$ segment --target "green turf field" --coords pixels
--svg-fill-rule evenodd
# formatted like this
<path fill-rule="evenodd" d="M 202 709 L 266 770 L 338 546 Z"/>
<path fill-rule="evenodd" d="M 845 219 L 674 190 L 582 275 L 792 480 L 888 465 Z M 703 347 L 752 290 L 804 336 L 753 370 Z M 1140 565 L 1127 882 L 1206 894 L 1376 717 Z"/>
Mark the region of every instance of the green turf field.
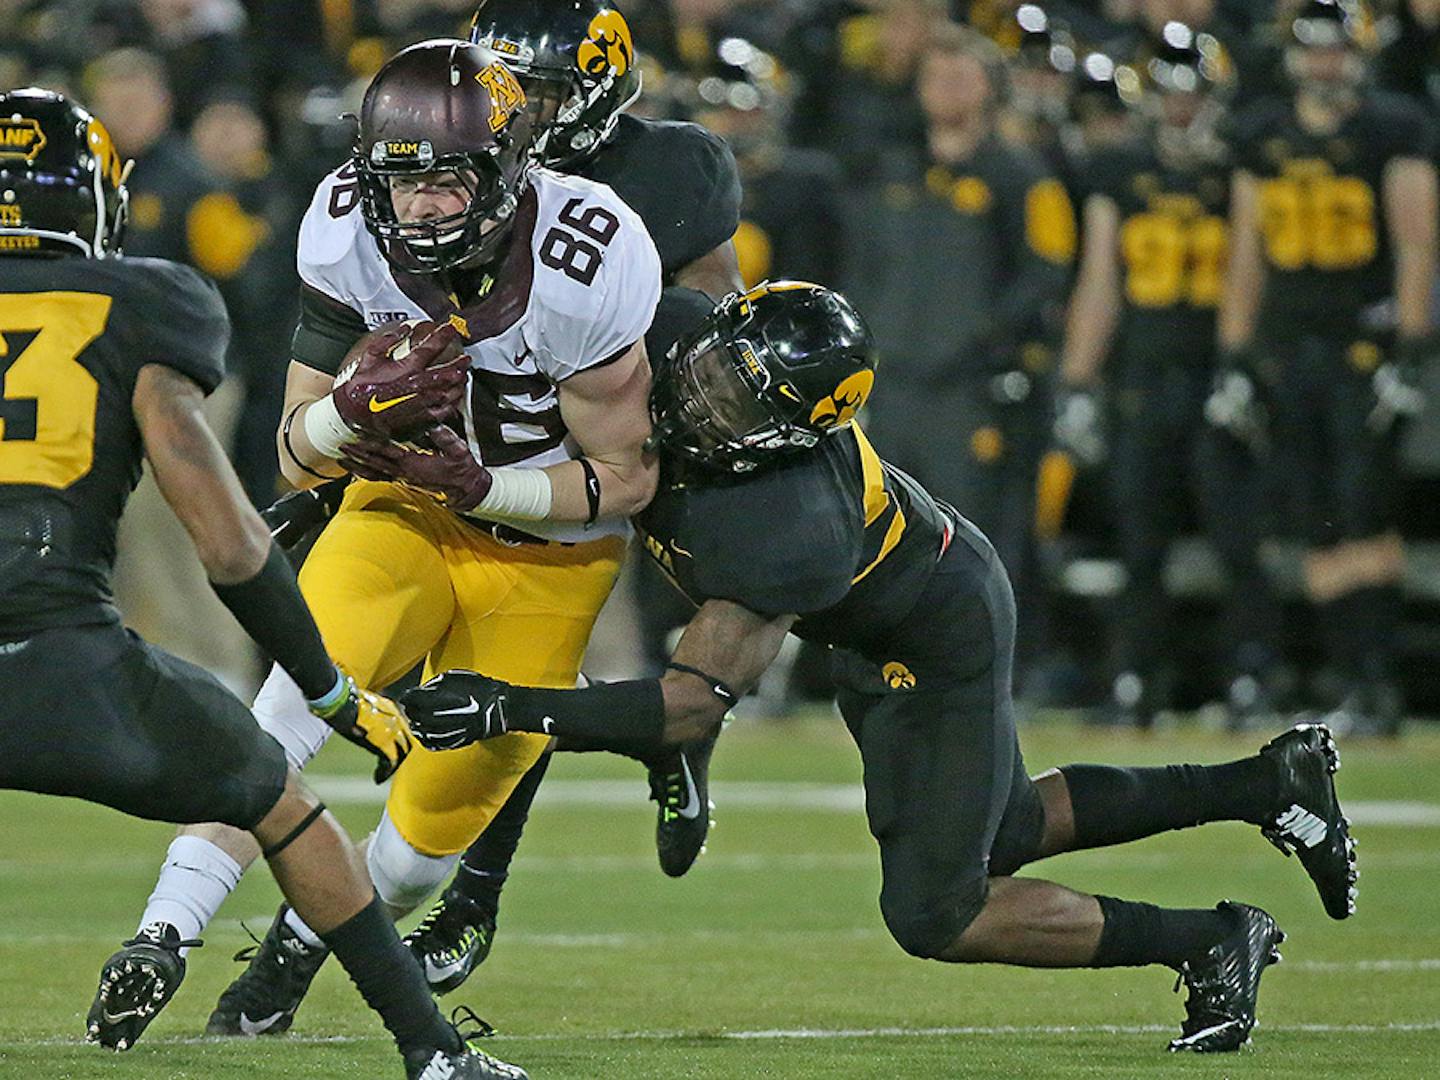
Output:
<path fill-rule="evenodd" d="M 1440 1077 L 1440 734 L 1413 736 L 1399 747 L 1342 743 L 1341 797 L 1355 808 L 1362 872 L 1359 915 L 1343 925 L 1328 922 L 1297 862 L 1283 858 L 1248 827 L 1216 826 L 1108 851 L 1064 857 L 1033 869 L 1077 887 L 1176 905 L 1208 905 L 1228 896 L 1267 906 L 1290 934 L 1283 964 L 1266 974 L 1254 1043 L 1238 1056 L 1178 1059 L 1163 1051 L 1183 1012 L 1165 971 L 1054 972 L 948 967 L 907 958 L 888 938 L 878 915 L 878 862 L 857 803 L 858 760 L 837 722 L 734 726 L 716 752 L 718 822 L 707 853 L 685 880 L 669 881 L 655 867 L 642 775 L 627 762 L 591 755 L 567 757 L 550 770 L 506 899 L 496 949 L 486 967 L 449 1001 L 471 1005 L 503 1031 L 489 1048 L 542 1078 L 955 1077 Z M 0 1078 L 395 1078 L 401 1074 L 387 1039 L 336 967 L 323 971 L 292 1035 L 273 1040 L 215 1041 L 196 1037 L 218 992 L 239 969 L 229 956 L 247 942 L 240 920 L 263 933 L 279 895 L 263 868 L 246 881 L 192 957 L 187 984 L 134 1050 L 117 1056 L 83 1045 L 79 1038 L 100 963 L 134 926 L 170 831 L 76 803 L 0 793 Z M 1032 770 L 1070 760 L 1218 760 L 1250 751 L 1258 743 L 1197 732 L 1100 735 L 1060 723 L 1028 728 L 1022 735 Z M 329 800 L 357 835 L 374 822 L 379 804 L 362 782 L 362 756 L 342 744 L 316 762 Z"/>

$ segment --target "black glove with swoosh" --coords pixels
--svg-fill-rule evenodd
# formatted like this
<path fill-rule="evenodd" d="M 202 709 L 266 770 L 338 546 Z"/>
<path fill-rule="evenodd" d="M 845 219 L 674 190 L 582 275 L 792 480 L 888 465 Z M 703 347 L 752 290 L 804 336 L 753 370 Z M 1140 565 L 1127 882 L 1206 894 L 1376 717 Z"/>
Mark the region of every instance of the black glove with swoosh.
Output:
<path fill-rule="evenodd" d="M 511 684 L 471 671 L 456 668 L 403 693 L 398 699 L 413 735 L 427 750 L 438 751 L 458 749 L 478 741 L 499 737 L 509 732 L 505 716 L 506 694 Z"/>

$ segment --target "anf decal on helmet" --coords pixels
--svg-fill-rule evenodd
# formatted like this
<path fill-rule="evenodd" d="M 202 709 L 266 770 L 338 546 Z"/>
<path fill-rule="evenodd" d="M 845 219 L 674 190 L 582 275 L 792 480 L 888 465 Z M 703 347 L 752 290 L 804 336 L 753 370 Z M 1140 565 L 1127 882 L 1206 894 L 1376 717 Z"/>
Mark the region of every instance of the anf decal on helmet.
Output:
<path fill-rule="evenodd" d="M 21 158 L 27 163 L 33 163 L 37 155 L 47 144 L 47 139 L 38 120 L 16 115 L 0 119 L 0 158 Z"/>
<path fill-rule="evenodd" d="M 873 388 L 875 378 L 874 371 L 868 369 L 855 372 L 842 381 L 831 394 L 817 402 L 810 416 L 810 423 L 821 429 L 832 429 L 845 426 L 851 422 L 868 398 Z"/>
<path fill-rule="evenodd" d="M 512 115 L 524 108 L 526 101 L 525 93 L 520 83 L 504 64 L 496 62 L 489 65 L 474 77 L 489 90 L 492 104 L 490 123 L 492 131 L 499 132 L 504 128 Z"/>
<path fill-rule="evenodd" d="M 577 62 L 580 69 L 593 77 L 599 77 L 611 69 L 617 77 L 626 74 L 634 62 L 634 49 L 629 27 L 619 12 L 611 9 L 596 15 L 589 25 L 589 37 L 580 46 L 577 56 Z"/>

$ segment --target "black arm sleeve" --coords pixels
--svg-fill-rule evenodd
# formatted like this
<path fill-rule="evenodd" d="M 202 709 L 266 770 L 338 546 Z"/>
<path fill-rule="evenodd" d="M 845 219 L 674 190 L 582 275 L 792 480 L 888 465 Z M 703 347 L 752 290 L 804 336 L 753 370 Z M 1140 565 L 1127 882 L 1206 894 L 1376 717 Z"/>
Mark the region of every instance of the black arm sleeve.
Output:
<path fill-rule="evenodd" d="M 609 683 L 598 683 L 581 689 L 565 690 L 512 687 L 505 691 L 504 717 L 508 729 L 601 741 L 606 744 L 650 745 L 662 742 L 665 717 L 664 699 L 659 678 Z"/>
<path fill-rule="evenodd" d="M 333 689 L 337 675 L 336 667 L 327 654 L 319 631 L 299 590 L 294 571 L 279 548 L 272 544 L 266 563 L 254 577 L 239 583 L 227 585 L 212 583 L 213 590 L 253 640 L 292 677 L 308 699 L 321 698 Z"/>
<path fill-rule="evenodd" d="M 299 363 L 331 375 L 338 374 L 343 359 L 355 342 L 367 333 L 368 329 L 360 313 L 310 286 L 302 286 L 299 318 L 292 344 L 292 358 Z"/>

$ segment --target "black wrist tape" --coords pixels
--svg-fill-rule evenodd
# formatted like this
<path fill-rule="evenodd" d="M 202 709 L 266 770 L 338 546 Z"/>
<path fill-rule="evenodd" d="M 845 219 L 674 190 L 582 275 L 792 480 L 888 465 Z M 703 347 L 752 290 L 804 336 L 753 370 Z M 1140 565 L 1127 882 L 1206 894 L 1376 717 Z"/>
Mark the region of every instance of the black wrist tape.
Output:
<path fill-rule="evenodd" d="M 588 515 L 585 524 L 590 525 L 596 521 L 599 513 L 601 493 L 599 478 L 591 462 L 585 456 L 578 459 L 584 473 Z"/>
<path fill-rule="evenodd" d="M 658 678 L 591 685 L 585 689 L 561 690 L 513 687 L 505 691 L 505 719 L 508 729 L 560 736 L 575 736 L 636 744 L 654 744 L 662 741 L 665 721 L 664 699 Z"/>
<path fill-rule="evenodd" d="M 298 587 L 294 571 L 278 546 L 272 543 L 265 565 L 253 578 L 229 586 L 211 582 L 216 594 L 254 641 L 292 677 L 307 698 L 319 698 L 331 690 L 336 681 L 336 668 L 326 652 L 322 639 Z"/>
<path fill-rule="evenodd" d="M 727 709 L 737 703 L 739 697 L 727 684 L 699 669 L 685 664 L 676 662 L 672 660 L 666 664 L 666 668 L 699 677 L 708 684 L 713 694 L 724 702 Z"/>

